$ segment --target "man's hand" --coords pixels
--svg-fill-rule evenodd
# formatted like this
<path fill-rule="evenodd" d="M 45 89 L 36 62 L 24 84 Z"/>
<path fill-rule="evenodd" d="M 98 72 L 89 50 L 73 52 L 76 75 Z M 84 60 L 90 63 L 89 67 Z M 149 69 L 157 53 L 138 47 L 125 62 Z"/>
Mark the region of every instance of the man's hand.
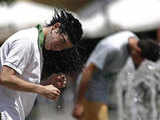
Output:
<path fill-rule="evenodd" d="M 58 88 L 62 88 L 66 87 L 67 81 L 67 76 L 66 78 L 65 74 L 55 74 L 51 75 L 48 79 L 52 85 L 53 85 Z"/>
<path fill-rule="evenodd" d="M 60 93 L 61 93 L 59 89 L 58 89 L 52 85 L 45 85 L 47 86 L 43 86 L 43 88 L 39 89 L 39 92 L 38 93 L 43 96 L 49 99 L 53 100 L 57 99 L 60 95 Z"/>
<path fill-rule="evenodd" d="M 67 82 L 67 78 L 66 75 L 61 73 L 62 74 L 53 74 L 46 80 L 41 82 L 41 85 L 47 86 L 45 85 L 51 85 L 51 84 L 58 88 L 62 88 L 66 87 Z"/>
<path fill-rule="evenodd" d="M 75 105 L 72 112 L 72 116 L 78 119 L 82 117 L 83 111 L 83 105 L 78 103 L 76 104 Z"/>

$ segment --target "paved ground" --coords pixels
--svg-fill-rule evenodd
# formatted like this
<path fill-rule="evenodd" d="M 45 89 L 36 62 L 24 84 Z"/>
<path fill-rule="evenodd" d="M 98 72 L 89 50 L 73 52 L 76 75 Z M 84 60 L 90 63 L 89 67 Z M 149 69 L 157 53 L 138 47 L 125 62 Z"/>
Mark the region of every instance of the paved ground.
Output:
<path fill-rule="evenodd" d="M 64 92 L 62 96 L 63 96 L 64 99 L 61 99 L 61 101 L 54 101 L 48 100 L 43 97 L 39 96 L 38 97 L 37 101 L 30 116 L 27 120 L 74 120 L 72 116 L 71 117 L 71 113 L 73 106 L 73 87 L 70 85 L 69 85 Z M 63 109 L 57 109 L 57 104 L 60 104 L 61 106 L 61 103 L 65 103 L 63 105 Z M 63 100 L 65 101 L 62 101 Z"/>
<path fill-rule="evenodd" d="M 65 91 L 63 95 L 64 95 L 64 102 L 61 103 L 64 103 L 64 109 L 58 110 L 57 110 L 56 106 L 57 108 L 57 102 L 48 100 L 42 97 L 38 96 L 38 99 L 36 104 L 31 114 L 31 115 L 28 120 L 76 120 L 71 116 L 73 105 L 73 91 L 74 91 L 72 86 L 70 84 Z M 110 120 L 117 120 L 116 118 L 117 116 L 115 115 L 115 111 L 113 110 L 109 110 L 111 111 L 110 114 L 111 116 Z"/>

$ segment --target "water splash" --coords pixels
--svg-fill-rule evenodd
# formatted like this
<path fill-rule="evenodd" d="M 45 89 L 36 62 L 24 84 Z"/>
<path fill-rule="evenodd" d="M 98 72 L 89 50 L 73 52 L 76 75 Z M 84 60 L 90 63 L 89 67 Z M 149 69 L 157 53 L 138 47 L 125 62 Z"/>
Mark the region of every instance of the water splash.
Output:
<path fill-rule="evenodd" d="M 145 61 L 140 67 L 137 71 L 135 71 L 133 65 L 129 61 L 127 64 L 120 74 L 119 77 L 120 78 L 117 82 L 116 84 L 118 101 L 117 100 L 118 110 L 118 120 L 160 120 L 160 62 L 158 63 L 153 63 L 149 61 Z"/>

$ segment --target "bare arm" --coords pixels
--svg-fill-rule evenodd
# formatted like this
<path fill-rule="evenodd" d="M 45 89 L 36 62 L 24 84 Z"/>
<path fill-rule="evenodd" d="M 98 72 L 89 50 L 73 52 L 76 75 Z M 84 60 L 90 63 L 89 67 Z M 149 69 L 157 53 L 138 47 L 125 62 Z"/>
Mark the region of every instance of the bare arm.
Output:
<path fill-rule="evenodd" d="M 7 87 L 10 89 L 15 90 L 27 92 L 31 92 L 39 94 L 44 96 L 50 99 L 55 99 L 60 95 L 60 91 L 52 85 L 44 86 L 37 84 L 33 84 L 35 83 L 28 82 L 18 77 L 16 71 L 13 69 L 7 66 L 3 66 L 2 69 L 2 71 L 0 73 L 0 85 Z"/>
<path fill-rule="evenodd" d="M 77 103 L 82 101 L 83 98 L 88 86 L 88 83 L 91 79 L 93 74 L 97 69 L 97 67 L 92 63 L 87 67 L 85 68 L 82 74 L 82 78 L 80 84 L 77 97 L 77 102 L 76 100 Z"/>
<path fill-rule="evenodd" d="M 83 106 L 82 102 L 84 97 L 84 95 L 88 87 L 88 83 L 91 79 L 93 74 L 97 69 L 97 67 L 93 64 L 92 63 L 87 67 L 85 68 L 82 74 L 82 76 L 79 88 L 77 95 L 76 103 L 75 103 L 72 113 L 73 117 L 77 118 L 77 119 L 81 118 L 83 111 Z"/>

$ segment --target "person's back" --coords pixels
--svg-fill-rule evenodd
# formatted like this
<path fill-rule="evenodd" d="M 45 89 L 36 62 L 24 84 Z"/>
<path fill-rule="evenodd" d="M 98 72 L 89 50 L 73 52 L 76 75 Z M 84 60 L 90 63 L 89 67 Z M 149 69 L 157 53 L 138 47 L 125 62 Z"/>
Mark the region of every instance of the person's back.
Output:
<path fill-rule="evenodd" d="M 129 56 L 127 45 L 128 43 L 128 39 L 125 39 L 131 37 L 136 37 L 132 32 L 126 31 L 121 32 L 116 34 L 114 34 L 101 41 L 97 46 L 89 58 L 87 62 L 87 64 L 93 63 L 94 64 L 99 68 L 93 75 L 92 80 L 89 81 L 89 86 L 86 93 L 86 97 L 88 100 L 97 101 L 105 103 L 108 101 L 106 93 L 107 93 L 109 86 L 108 82 L 111 81 L 116 80 L 116 76 L 121 69 L 122 69 L 126 62 Z"/>
<path fill-rule="evenodd" d="M 156 62 L 160 57 L 160 47 L 155 41 L 151 40 L 140 40 L 131 32 L 126 31 L 128 32 L 120 32 L 109 37 L 103 40 L 97 45 L 95 49 L 91 55 L 83 72 L 81 82 L 79 88 L 78 95 L 73 113 L 74 116 L 78 118 L 82 115 L 83 118 L 84 116 L 84 120 L 88 120 L 92 119 L 97 118 L 96 120 L 108 120 L 108 116 L 105 115 L 108 113 L 107 107 L 108 103 L 108 98 L 110 97 L 109 93 L 106 93 L 110 90 L 110 86 L 112 90 L 113 89 L 112 85 L 117 79 L 119 73 L 123 68 L 127 62 L 128 58 L 131 57 L 134 65 L 134 68 L 137 69 L 145 59 L 152 60 L 150 61 Z M 84 112 L 83 116 L 81 113 L 83 112 L 78 108 L 82 108 L 80 107 L 84 107 Z M 93 106 L 98 109 L 94 110 L 91 106 Z M 101 116 L 101 114 L 103 115 L 105 116 Z M 109 83 L 111 82 L 112 84 Z"/>
<path fill-rule="evenodd" d="M 129 56 L 128 49 L 128 38 L 133 37 L 137 38 L 136 35 L 131 32 L 127 31 L 123 31 L 112 35 L 106 38 L 99 42 L 95 49 L 93 51 L 88 60 L 86 64 L 85 69 L 82 74 L 82 79 L 80 76 L 79 79 L 81 80 L 80 87 L 78 92 L 77 105 L 79 105 L 80 104 L 78 103 L 83 101 L 84 113 L 81 117 L 85 120 L 95 119 L 98 120 L 108 120 L 108 106 L 109 94 L 111 85 L 110 82 L 114 83 L 120 70 L 122 69 L 126 62 Z M 79 116 L 80 111 L 76 111 L 76 108 L 79 109 L 78 106 L 77 106 L 73 112 L 73 115 L 77 115 L 78 118 Z M 85 94 L 84 96 L 82 101 L 82 94 L 81 92 L 86 88 L 80 88 L 86 86 L 87 83 L 87 85 Z M 88 83 L 85 82 L 88 81 Z"/>

